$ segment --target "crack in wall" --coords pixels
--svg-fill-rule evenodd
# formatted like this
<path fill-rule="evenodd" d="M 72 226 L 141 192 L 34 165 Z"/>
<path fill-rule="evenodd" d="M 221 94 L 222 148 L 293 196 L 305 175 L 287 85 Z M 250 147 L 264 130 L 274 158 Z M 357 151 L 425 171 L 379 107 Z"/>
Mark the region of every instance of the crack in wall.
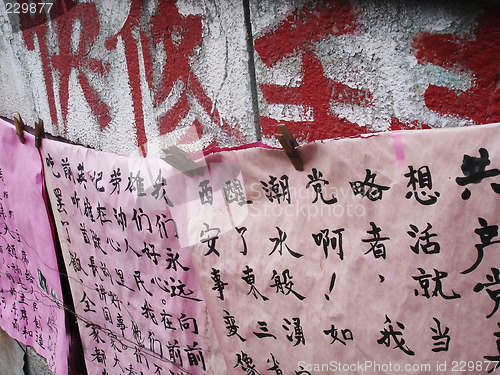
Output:
<path fill-rule="evenodd" d="M 250 16 L 250 11 L 249 0 L 243 0 L 244 16 L 244 20 L 246 31 L 246 35 L 248 58 L 248 66 L 250 82 L 252 105 L 252 110 L 254 118 L 254 123 L 256 138 L 257 142 L 262 140 L 262 134 L 260 122 L 260 118 L 258 102 L 257 86 L 255 69 L 254 56 L 254 45 L 253 41 L 252 28 Z"/>

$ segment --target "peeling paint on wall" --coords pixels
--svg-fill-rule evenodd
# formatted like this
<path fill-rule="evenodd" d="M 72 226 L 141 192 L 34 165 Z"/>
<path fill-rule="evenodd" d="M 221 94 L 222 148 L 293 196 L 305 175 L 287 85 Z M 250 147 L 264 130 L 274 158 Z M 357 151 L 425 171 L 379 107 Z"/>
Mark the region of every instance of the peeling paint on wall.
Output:
<path fill-rule="evenodd" d="M 491 20 L 499 18 L 499 9 L 487 9 L 461 3 L 452 5 L 444 2 L 383 2 L 360 1 L 347 3 L 338 1 L 334 5 L 319 2 L 287 8 L 287 17 L 261 27 L 255 43 L 260 60 L 257 64 L 261 98 L 261 120 L 264 134 L 271 135 L 277 123 L 284 122 L 304 141 L 359 134 L 365 132 L 412 128 L 464 126 L 494 121 L 495 103 L 494 95 L 495 77 L 498 73 L 498 34 L 500 30 Z M 259 7 L 254 7 L 255 18 L 267 19 Z M 455 50 L 444 47 L 448 45 L 455 46 Z M 302 38 L 295 37 L 298 30 Z M 449 63 L 456 58 L 457 63 Z"/>
<path fill-rule="evenodd" d="M 0 9 L 0 90 L 0 115 L 10 117 L 19 111 L 30 125 L 39 117 L 44 120 L 48 132 L 102 150 L 132 155 L 161 156 L 163 148 L 176 143 L 189 152 L 214 146 L 233 146 L 255 141 L 252 93 L 242 3 L 228 0 L 199 2 L 166 0 L 90 1 L 60 0 L 46 13 L 7 14 L 5 6 Z M 277 145 L 273 136 L 278 123 L 286 123 L 301 142 L 387 130 L 472 125 L 500 120 L 499 59 L 500 28 L 495 21 L 500 17 L 500 8 L 487 3 L 394 1 L 376 2 L 367 0 L 337 1 L 269 0 L 250 2 L 260 120 L 265 143 Z"/>

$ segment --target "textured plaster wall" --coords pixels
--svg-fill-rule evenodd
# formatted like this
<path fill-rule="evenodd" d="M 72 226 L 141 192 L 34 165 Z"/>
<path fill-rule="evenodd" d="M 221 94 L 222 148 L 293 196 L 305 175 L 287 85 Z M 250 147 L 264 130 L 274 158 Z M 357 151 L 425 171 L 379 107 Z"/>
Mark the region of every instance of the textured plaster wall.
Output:
<path fill-rule="evenodd" d="M 361 1 L 349 2 L 292 4 L 288 2 L 272 7 L 273 1 L 253 5 L 257 74 L 260 91 L 261 126 L 265 135 L 273 134 L 276 123 L 284 122 L 305 140 L 354 135 L 364 132 L 409 128 L 463 126 L 500 120 L 498 90 L 500 66 L 500 27 L 498 23 L 499 10 L 480 3 L 389 1 Z"/>
<path fill-rule="evenodd" d="M 348 1 L 250 0 L 249 11 L 253 35 L 255 78 L 253 82 L 245 25 L 243 1 L 229 0 L 81 0 L 55 0 L 50 12 L 35 14 L 8 14 L 5 0 L 0 5 L 0 116 L 12 117 L 18 111 L 29 126 L 42 117 L 48 132 L 85 145 L 111 152 L 133 155 L 162 156 L 162 148 L 176 143 L 189 152 L 214 146 L 233 146 L 256 141 L 255 122 L 260 123 L 265 143 L 278 145 L 273 136 L 277 123 L 286 123 L 301 142 L 395 129 L 464 126 L 500 121 L 500 9 L 496 1 L 394 1 L 356 0 Z M 258 110 L 251 105 L 256 98 Z"/>
<path fill-rule="evenodd" d="M 255 122 L 260 122 L 265 143 L 278 144 L 272 137 L 277 123 L 286 123 L 302 142 L 393 129 L 463 126 L 500 121 L 499 63 L 500 59 L 500 9 L 496 2 L 424 1 L 353 1 L 251 0 L 249 8 L 253 37 L 255 80 L 251 79 L 243 1 L 225 0 L 196 1 L 192 0 L 105 0 L 56 0 L 50 11 L 39 14 L 7 14 L 5 5 L 0 8 L 0 115 L 10 117 L 18 111 L 29 125 L 41 117 L 50 133 L 103 150 L 134 155 L 160 156 L 164 147 L 177 143 L 189 152 L 217 145 L 232 146 L 256 141 Z M 258 112 L 252 105 L 252 91 L 257 96 Z"/>

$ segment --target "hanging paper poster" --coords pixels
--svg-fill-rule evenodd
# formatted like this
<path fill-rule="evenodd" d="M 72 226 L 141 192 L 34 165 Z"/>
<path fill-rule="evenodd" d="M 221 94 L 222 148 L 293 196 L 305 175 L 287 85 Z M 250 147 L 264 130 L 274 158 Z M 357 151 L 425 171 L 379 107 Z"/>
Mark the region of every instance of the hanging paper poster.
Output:
<path fill-rule="evenodd" d="M 0 119 L 0 143 L 3 149 L 0 155 L 0 325 L 10 336 L 23 343 L 31 346 L 44 357 L 55 374 L 67 374 L 67 364 L 69 340 L 66 332 L 65 313 L 62 307 L 62 292 L 52 232 L 43 196 L 43 180 L 42 167 L 38 151 L 35 147 L 33 136 L 25 132 L 25 144 L 21 144 L 12 125 Z"/>
<path fill-rule="evenodd" d="M 55 217 L 76 311 L 88 374 L 224 374 L 226 366 L 218 345 L 188 249 L 179 247 L 180 231 L 169 210 L 182 203 L 189 178 L 159 159 L 135 158 L 100 152 L 76 146 L 45 140 L 42 149 L 48 192 Z"/>
<path fill-rule="evenodd" d="M 235 220 L 230 224 L 224 215 L 205 215 L 193 209 L 189 213 L 188 242 L 192 244 L 194 264 L 230 374 L 399 374 L 488 373 L 500 367 L 500 235 L 500 125 L 487 125 L 470 128 L 393 132 L 359 138 L 312 143 L 297 149 L 304 163 L 304 171 L 296 171 L 285 153 L 279 150 L 249 149 L 207 156 L 206 163 L 232 163 L 240 168 L 242 179 L 230 179 L 220 189 L 220 178 L 208 178 L 199 180 L 199 207 L 211 206 L 218 199 L 225 200 Z"/>
<path fill-rule="evenodd" d="M 263 374 L 396 373 L 435 374 L 459 371 L 487 373 L 498 368 L 498 292 L 500 285 L 498 247 L 500 177 L 499 124 L 470 128 L 386 133 L 359 138 L 308 144 L 298 149 L 305 171 L 296 171 L 283 151 L 257 148 L 213 153 L 201 161 L 199 171 L 189 178 L 158 160 L 126 158 L 46 141 L 43 152 L 51 201 L 57 216 L 75 301 L 89 369 L 95 373 L 165 373 Z M 182 318 L 195 318 L 183 326 Z"/>

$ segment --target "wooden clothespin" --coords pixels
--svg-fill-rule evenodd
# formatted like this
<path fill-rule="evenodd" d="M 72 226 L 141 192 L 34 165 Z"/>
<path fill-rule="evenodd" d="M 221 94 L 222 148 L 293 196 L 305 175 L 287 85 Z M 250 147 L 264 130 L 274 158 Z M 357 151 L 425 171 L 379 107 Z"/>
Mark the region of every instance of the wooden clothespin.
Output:
<path fill-rule="evenodd" d="M 191 160 L 188 154 L 176 146 L 171 146 L 166 149 L 164 149 L 165 155 L 162 159 L 181 172 L 190 177 L 193 177 L 193 175 L 203 175 L 202 167 L 203 167 Z"/>
<path fill-rule="evenodd" d="M 41 146 L 42 138 L 44 135 L 44 127 L 43 120 L 39 119 L 38 122 L 35 122 L 35 146 L 38 150 Z"/>
<path fill-rule="evenodd" d="M 300 171 L 304 170 L 302 161 L 296 149 L 299 146 L 297 142 L 286 126 L 286 125 L 282 124 L 278 124 L 277 127 L 281 134 L 276 134 L 277 139 L 281 144 L 286 154 L 289 158 L 296 170 Z"/>
<path fill-rule="evenodd" d="M 17 114 L 19 118 L 18 119 L 15 115 L 14 117 L 14 121 L 16 129 L 16 132 L 18 136 L 19 140 L 22 144 L 25 144 L 24 131 L 24 123 L 21 116 L 18 111 L 18 113 Z"/>

